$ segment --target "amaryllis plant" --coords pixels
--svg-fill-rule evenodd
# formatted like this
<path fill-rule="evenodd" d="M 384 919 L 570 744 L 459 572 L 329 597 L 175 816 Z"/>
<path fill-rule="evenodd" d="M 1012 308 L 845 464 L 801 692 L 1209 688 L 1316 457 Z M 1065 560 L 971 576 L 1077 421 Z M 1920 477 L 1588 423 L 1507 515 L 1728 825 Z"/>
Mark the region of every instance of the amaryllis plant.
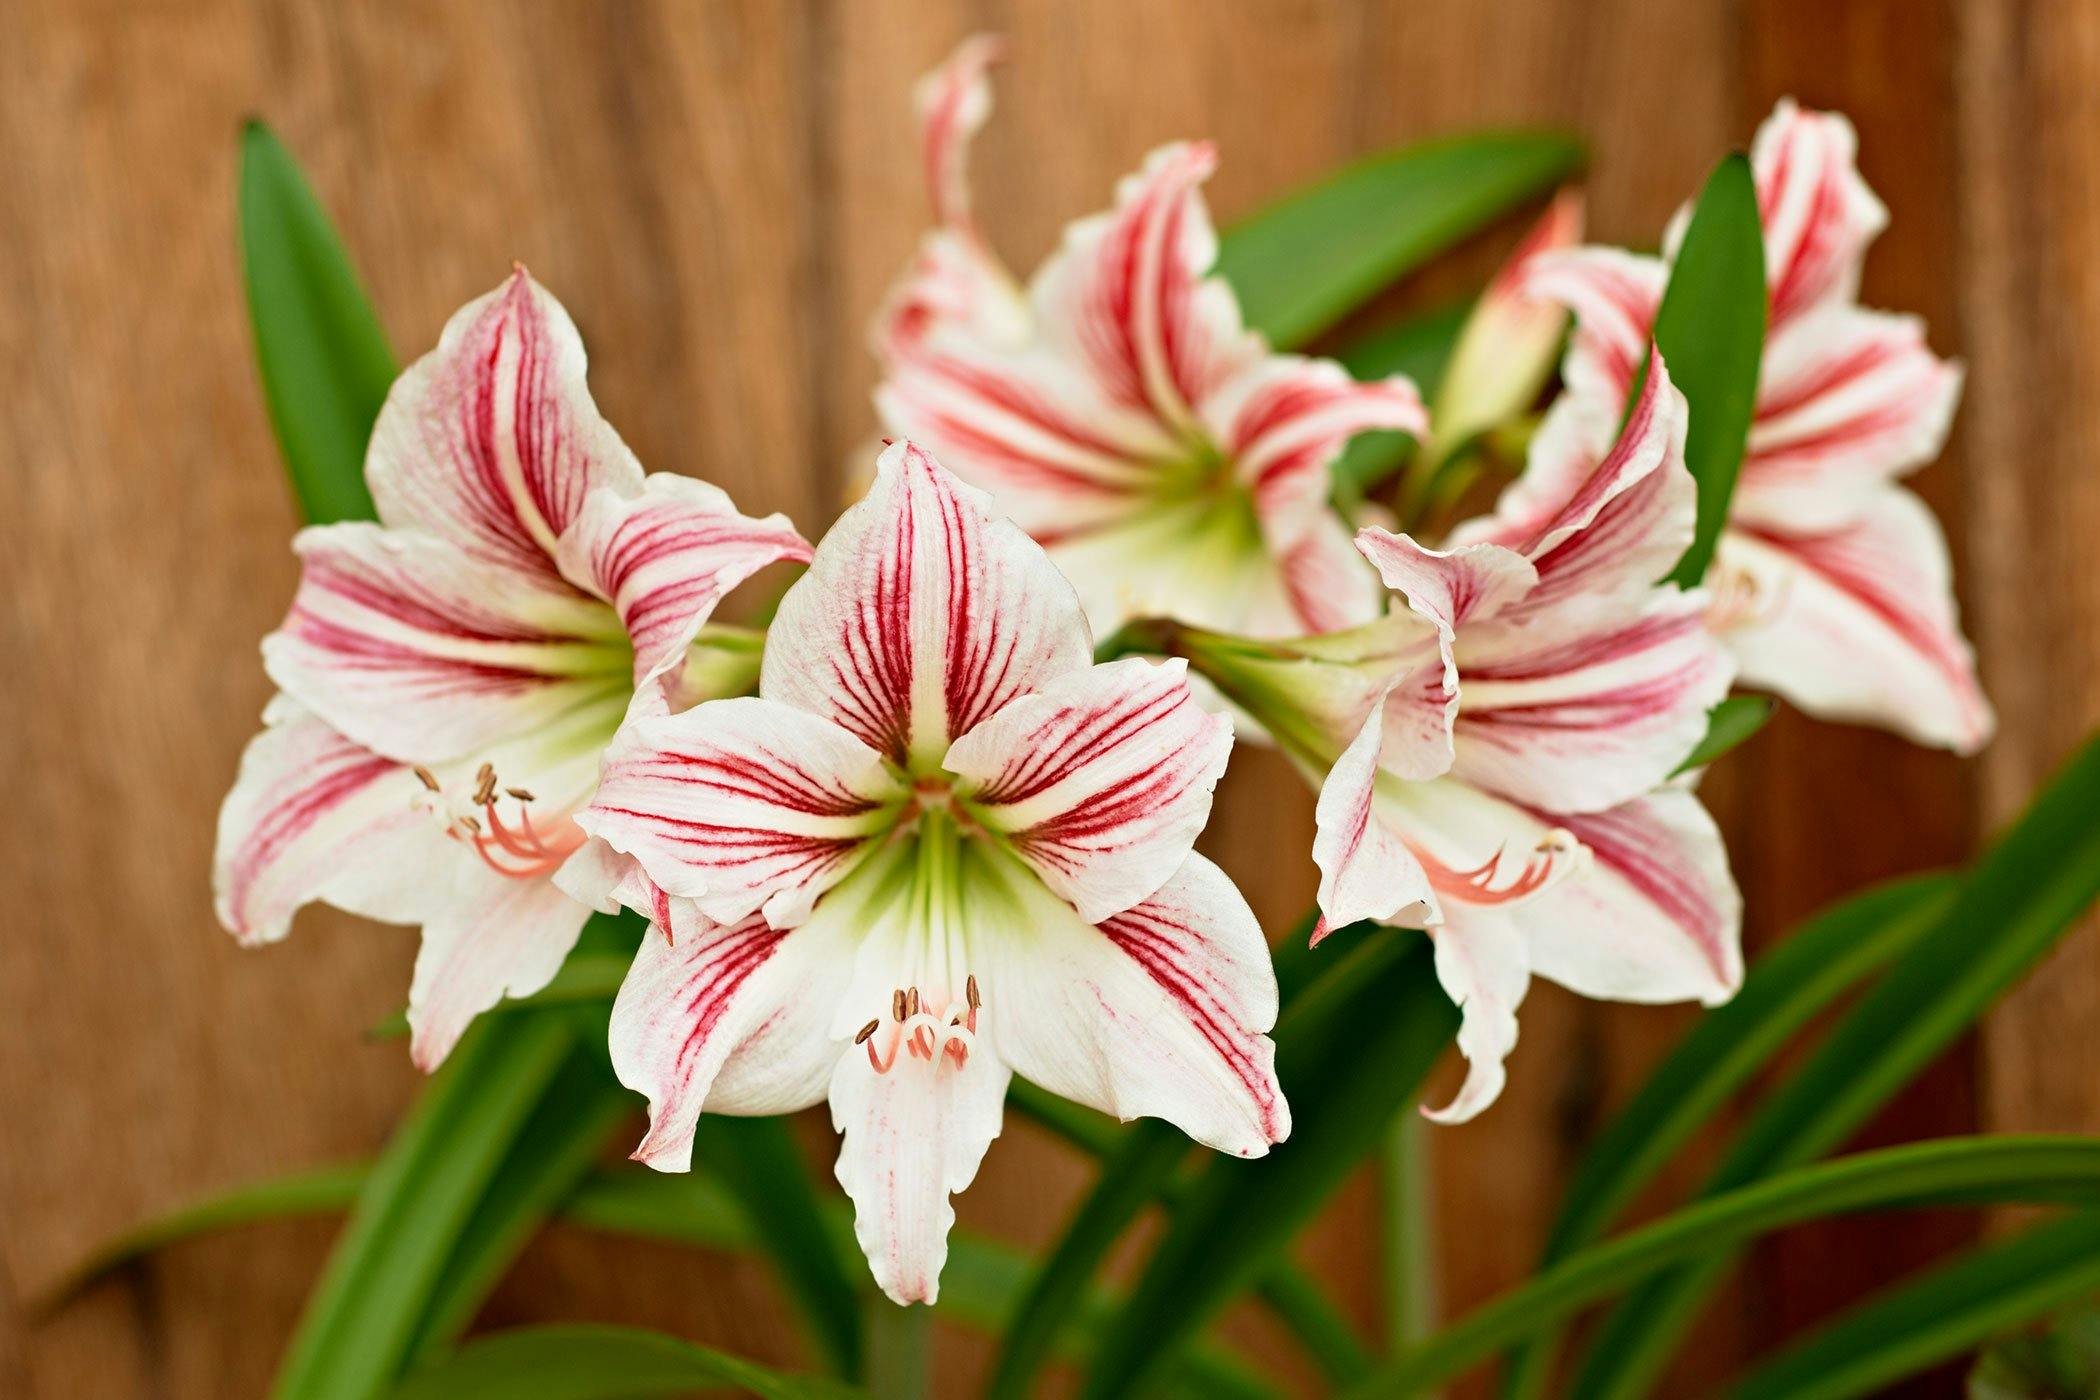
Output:
<path fill-rule="evenodd" d="M 465 306 L 399 378 L 325 222 L 283 150 L 259 127 L 245 137 L 244 229 L 263 377 L 303 505 L 299 587 L 261 659 L 274 693 L 221 812 L 218 917 L 244 945 L 277 942 L 312 901 L 420 931 L 403 1029 L 429 1095 L 348 1200 L 352 1221 L 290 1347 L 280 1392 L 295 1396 L 918 1392 L 929 1312 L 996 1337 L 987 1391 L 1022 1396 L 1071 1365 L 1088 1395 L 1275 1393 L 1219 1316 L 1245 1294 L 1276 1315 L 1326 1383 L 1355 1396 L 1420 1394 L 1499 1358 L 1504 1394 L 1645 1394 L 1731 1253 L 1760 1232 L 1819 1215 L 1918 1202 L 2080 1201 L 2100 1187 L 2100 1143 L 1972 1137 L 1823 1159 L 2043 952 L 2100 888 L 2100 751 L 2088 750 L 1974 866 L 1862 893 L 1745 966 L 1743 888 L 1698 785 L 1772 708 L 1737 686 L 1965 753 L 1988 740 L 1992 718 L 1957 620 L 1942 528 L 1899 480 L 1939 454 L 1961 384 L 1917 320 L 1857 305 L 1861 259 L 1888 216 L 1860 176 L 1846 120 L 1784 102 L 1645 253 L 1584 246 L 1572 142 L 1507 132 L 1380 155 L 1217 233 L 1202 188 L 1225 153 L 1198 139 L 1140 152 L 1103 212 L 1078 217 L 1025 284 L 1009 272 L 971 198 L 967 149 L 989 116 L 997 40 L 973 38 L 916 90 L 928 229 L 872 320 L 877 376 L 865 494 L 832 522 L 747 516 L 711 484 L 644 469 L 590 400 L 582 341 L 559 301 L 522 269 Z M 1365 1338 L 1287 1247 L 1357 1167 L 1488 1112 L 1527 1063 L 1518 1011 L 1535 976 L 1604 1002 L 1696 1002 L 1712 1008 L 1589 1152 L 1533 1279 L 1446 1326 Z M 766 1257 L 821 1376 L 630 1329 L 543 1326 L 460 1341 L 485 1294 L 538 1223 L 554 1217 Z M 1860 1395 L 2090 1286 L 2100 1224 L 2051 1218 L 1836 1319 L 1741 1382 L 1746 1395 Z M 1098 1180 L 1038 1257 L 971 1232 L 954 1204 L 1015 1114 L 1099 1160 Z M 1318 796 L 1312 823 L 1269 822 L 1261 860 L 1222 865 L 1198 849 L 1236 746 L 1276 749 Z M 1755 1074 L 1772 1083 L 1699 1200 L 1602 1239 L 1662 1166 Z M 1494 226 L 1508 256 L 1465 313 L 1391 317 L 1386 289 L 1443 246 Z M 1425 1249 L 1417 1170 L 1384 1172 L 1403 1278 Z M 1243 893 L 1282 877 L 1318 890 L 1301 923 L 1263 930 Z M 313 1194 L 263 1188 L 144 1232 L 153 1241 Z M 1096 1279 L 1125 1230 L 1151 1217 L 1127 1287 Z M 1775 1062 L 1829 1002 L 1856 991 L 1821 1041 Z M 1633 1289 L 1638 1296 L 1563 1348 L 1575 1315 Z M 2020 1310 L 1981 1303 L 2019 1278 Z M 1463 1069 L 1425 1087 L 1447 1046 Z"/>

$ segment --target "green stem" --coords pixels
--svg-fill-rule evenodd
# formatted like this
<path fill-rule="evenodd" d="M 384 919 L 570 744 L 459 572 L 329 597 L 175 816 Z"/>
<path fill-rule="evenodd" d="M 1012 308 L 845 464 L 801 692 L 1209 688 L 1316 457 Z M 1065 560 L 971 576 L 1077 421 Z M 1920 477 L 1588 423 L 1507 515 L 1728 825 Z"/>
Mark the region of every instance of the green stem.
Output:
<path fill-rule="evenodd" d="M 899 1306 L 880 1296 L 870 1306 L 867 1373 L 870 1395 L 876 1400 L 924 1400 L 930 1393 L 933 1309 L 925 1306 Z"/>
<path fill-rule="evenodd" d="M 1381 1148 L 1387 1341 L 1394 1352 L 1415 1344 L 1434 1330 L 1437 1310 L 1433 1224 L 1429 1195 L 1431 1189 L 1427 1134 L 1415 1104 L 1410 1102 L 1389 1129 Z"/>

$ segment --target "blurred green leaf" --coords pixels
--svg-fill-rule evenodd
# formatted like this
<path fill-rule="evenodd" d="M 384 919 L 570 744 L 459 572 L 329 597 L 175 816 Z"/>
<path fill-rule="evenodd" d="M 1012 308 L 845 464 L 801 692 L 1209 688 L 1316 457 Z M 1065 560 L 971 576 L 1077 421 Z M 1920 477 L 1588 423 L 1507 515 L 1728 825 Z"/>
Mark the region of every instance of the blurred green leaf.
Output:
<path fill-rule="evenodd" d="M 850 1379 L 860 1375 L 863 1351 L 861 1299 L 820 1214 L 820 1201 L 787 1119 L 707 1115 L 695 1142 L 709 1171 L 736 1198 L 783 1289 L 810 1328 L 833 1371 Z"/>
<path fill-rule="evenodd" d="M 455 1242 L 407 1352 L 413 1362 L 452 1344 L 465 1329 L 523 1248 L 597 1163 L 615 1127 L 639 1107 L 638 1098 L 615 1080 L 600 1049 L 607 1030 L 603 1009 L 586 1009 L 573 1015 L 578 1041 L 509 1148 Z"/>
<path fill-rule="evenodd" d="M 1549 1326 L 1591 1301 L 1617 1293 L 1671 1263 L 1730 1249 L 1748 1239 L 1803 1221 L 1862 1211 L 1961 1204 L 2100 1202 L 2100 1141 L 2066 1136 L 1958 1137 L 1915 1143 L 1802 1167 L 1701 1200 L 1656 1222 L 1570 1256 L 1442 1330 L 1420 1346 L 1401 1354 L 1347 1395 L 1364 1399 L 1415 1394 L 1464 1372 L 1511 1343 Z"/>
<path fill-rule="evenodd" d="M 1160 1366 L 1246 1286 L 1361 1163 L 1402 1105 L 1408 1102 L 1456 1030 L 1459 1014 L 1434 977 L 1429 939 L 1411 932 L 1386 930 L 1366 936 L 1323 978 L 1296 1000 L 1277 1032 L 1277 1071 L 1292 1109 L 1292 1133 L 1262 1159 L 1210 1158 L 1184 1201 L 1099 1352 L 1084 1394 L 1101 1397 L 1145 1391 Z"/>
<path fill-rule="evenodd" d="M 1282 350 L 1298 346 L 1413 269 L 1528 200 L 1542 195 L 1580 167 L 1583 145 L 1570 135 L 1544 132 L 1499 132 L 1449 138 L 1376 155 L 1266 207 L 1224 232 L 1217 268 L 1238 294 L 1246 322 Z"/>
<path fill-rule="evenodd" d="M 291 155 L 265 126 L 251 120 L 242 131 L 238 208 L 244 271 L 259 368 L 268 410 L 298 501 L 309 523 L 373 519 L 376 511 L 363 474 L 366 440 L 398 370 L 381 326 L 326 215 Z"/>
<path fill-rule="evenodd" d="M 301 1400 L 362 1400 L 383 1393 L 401 1372 L 450 1256 L 524 1126 L 556 1080 L 576 1043 L 573 1018 L 552 1010 L 491 1020 L 472 1029 L 431 1079 L 368 1176 L 348 1221 L 308 1302 L 276 1383 L 276 1394 Z"/>
<path fill-rule="evenodd" d="M 1702 581 L 1719 539 L 1742 460 L 1755 403 L 1764 342 L 1767 303 L 1762 224 L 1749 160 L 1739 153 L 1722 159 L 1701 193 L 1676 256 L 1653 329 L 1654 343 L 1690 410 L 1684 459 L 1698 486 L 1696 537 L 1670 577 L 1685 588 Z"/>
<path fill-rule="evenodd" d="M 847 1387 L 810 1377 L 794 1376 L 663 1334 L 621 1327 L 564 1325 L 515 1329 L 473 1341 L 452 1355 L 419 1368 L 393 1394 L 400 1400 L 585 1400 L 627 1400 L 688 1395 L 697 1390 L 731 1389 L 766 1400 L 799 1400 L 860 1394 Z"/>
<path fill-rule="evenodd" d="M 2100 1288 L 2100 1214 L 2081 1213 L 2042 1224 L 2011 1240 L 1984 1247 L 1889 1290 L 1796 1342 L 1729 1389 L 1731 1400 L 1843 1400 L 1882 1392 L 1889 1384 L 1959 1355 L 1996 1334 Z M 2092 1396 L 2100 1377 L 2089 1371 L 2081 1395 Z M 2025 1392 L 2036 1400 L 2061 1392 L 2044 1389 Z M 2100 1349 L 2087 1357 L 2100 1362 Z"/>
<path fill-rule="evenodd" d="M 1701 741 L 1672 774 L 1677 776 L 1709 765 L 1755 735 L 1769 721 L 1776 704 L 1769 697 L 1738 695 L 1727 697 L 1716 704 L 1709 713 L 1708 731 Z"/>
<path fill-rule="evenodd" d="M 1341 349 L 1337 359 L 1360 381 L 1404 373 L 1417 385 L 1426 401 L 1435 393 L 1473 303 L 1459 302 L 1376 331 Z M 1414 438 L 1398 431 L 1374 431 L 1356 435 L 1332 467 L 1336 490 L 1344 500 L 1358 500 L 1400 470 L 1415 450 Z"/>
<path fill-rule="evenodd" d="M 345 1210 L 354 1202 L 371 1169 L 365 1163 L 317 1168 L 244 1185 L 182 1206 L 141 1223 L 101 1245 L 71 1269 L 38 1302 L 39 1309 L 56 1309 L 111 1271 L 141 1257 L 193 1237 L 262 1221 Z"/>
<path fill-rule="evenodd" d="M 1815 916 L 1756 962 L 1734 999 L 1704 1015 L 1591 1145 L 1575 1171 L 1548 1240 L 1543 1262 L 1549 1265 L 1595 1239 L 1715 1113 L 1829 1004 L 1906 953 L 1950 906 L 1957 883 L 1953 875 L 1933 874 L 1897 881 L 1855 896 Z M 1503 1394 L 1535 1397 L 1545 1392 L 1555 1351 L 1551 1332 L 1534 1339 L 1507 1368 Z"/>
<path fill-rule="evenodd" d="M 2058 1319 L 2045 1330 L 2008 1337 L 1984 1349 L 1968 1377 L 1968 1400 L 2100 1400 L 2100 1313 L 2087 1306 Z"/>
<path fill-rule="evenodd" d="M 1705 1189 L 1714 1194 L 1833 1150 L 1937 1056 L 2049 951 L 2100 893 L 2100 739 L 2089 740 L 1965 876 L 1953 903 L 1829 1035 L 1809 1062 L 1765 1101 L 1732 1145 Z M 1613 1310 L 1597 1330 L 1577 1382 L 1577 1395 L 1621 1400 L 1644 1393 L 1733 1257 L 1717 1253 L 1644 1287 Z"/>
<path fill-rule="evenodd" d="M 987 1389 L 994 1396 L 1024 1396 L 1111 1246 L 1146 1206 L 1171 1192 L 1176 1171 L 1192 1152 L 1189 1140 L 1172 1125 L 1148 1118 L 1122 1129 L 1114 1151 L 1104 1158 L 1095 1187 L 1070 1220 L 1049 1255 L 1041 1263 L 1008 1328 Z M 1314 919 L 1309 916 L 1288 935 L 1274 953 L 1283 1011 L 1274 1035 L 1282 1064 L 1285 1044 L 1301 1040 L 1322 1043 L 1334 1031 L 1320 1017 L 1378 967 L 1388 953 L 1363 950 L 1365 925 L 1339 931 L 1323 947 L 1324 957 L 1308 948 Z M 1285 1281 L 1285 1307 L 1305 1301 L 1304 1291 Z"/>

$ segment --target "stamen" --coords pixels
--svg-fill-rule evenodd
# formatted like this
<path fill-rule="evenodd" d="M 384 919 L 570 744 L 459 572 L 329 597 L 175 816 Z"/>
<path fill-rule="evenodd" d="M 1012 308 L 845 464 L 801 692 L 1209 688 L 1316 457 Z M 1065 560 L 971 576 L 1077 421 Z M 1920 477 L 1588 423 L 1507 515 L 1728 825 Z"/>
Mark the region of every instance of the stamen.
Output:
<path fill-rule="evenodd" d="M 496 785 L 496 775 L 492 765 L 485 762 L 477 769 L 476 780 L 477 784 L 473 799 L 476 806 L 489 806 L 493 801 Z"/>
<path fill-rule="evenodd" d="M 892 1011 L 892 1018 L 901 1023 L 907 1017 L 907 1003 L 905 991 L 898 989 L 893 992 Z"/>
<path fill-rule="evenodd" d="M 969 974 L 966 981 L 966 999 L 969 1007 L 973 1012 L 982 1006 L 977 980 L 973 974 Z"/>
<path fill-rule="evenodd" d="M 908 989 L 908 1013 L 913 1016 L 919 1015 L 920 1005 L 920 995 L 918 987 L 914 986 Z"/>
<path fill-rule="evenodd" d="M 429 769 L 420 765 L 416 765 L 411 769 L 415 776 L 427 790 L 433 793 L 442 791 L 439 782 Z"/>
<path fill-rule="evenodd" d="M 528 790 L 520 787 L 510 787 L 505 789 L 507 795 L 522 803 L 529 803 L 535 800 L 534 794 Z"/>
<path fill-rule="evenodd" d="M 865 1043 L 872 1037 L 881 1024 L 879 1018 L 867 1022 L 857 1034 L 854 1041 L 856 1045 Z"/>

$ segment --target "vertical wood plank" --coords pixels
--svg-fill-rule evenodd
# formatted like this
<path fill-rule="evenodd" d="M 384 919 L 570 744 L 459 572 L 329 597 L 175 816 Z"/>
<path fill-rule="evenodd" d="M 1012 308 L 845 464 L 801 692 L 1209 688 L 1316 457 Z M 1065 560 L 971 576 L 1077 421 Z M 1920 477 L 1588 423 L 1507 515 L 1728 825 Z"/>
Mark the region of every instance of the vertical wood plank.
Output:
<path fill-rule="evenodd" d="M 2100 13 L 2080 3 L 1964 3 L 1956 5 L 1963 253 L 1960 289 L 1970 348 L 1971 402 L 1964 433 L 1978 481 L 1968 535 L 1987 677 L 2001 713 L 2001 733 L 1985 757 L 1984 811 L 1992 822 L 2004 820 L 2100 718 L 2100 479 L 2093 462 L 2100 429 L 2100 276 L 2090 255 L 2100 231 Z M 2100 1128 L 2100 1086 L 2085 1069 L 2100 1057 L 2100 929 L 2090 920 L 1988 1019 L 1983 1032 L 1984 1118 L 1994 1129 L 2091 1132 Z"/>

